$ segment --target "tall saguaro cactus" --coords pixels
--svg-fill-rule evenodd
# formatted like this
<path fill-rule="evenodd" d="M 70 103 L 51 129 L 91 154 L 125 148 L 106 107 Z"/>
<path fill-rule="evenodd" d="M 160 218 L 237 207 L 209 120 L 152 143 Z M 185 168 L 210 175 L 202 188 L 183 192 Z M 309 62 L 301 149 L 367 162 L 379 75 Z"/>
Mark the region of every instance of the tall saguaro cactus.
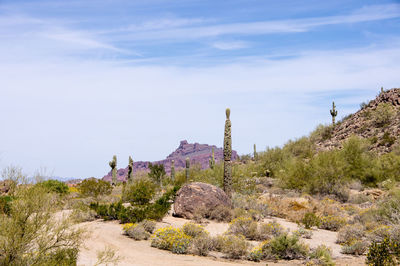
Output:
<path fill-rule="evenodd" d="M 214 147 L 213 149 L 212 147 L 212 154 L 210 159 L 209 160 L 209 166 L 212 170 L 213 168 L 214 170 L 215 162 Z"/>
<path fill-rule="evenodd" d="M 253 154 L 254 160 L 257 160 L 258 159 L 258 155 L 256 149 L 256 144 L 254 144 L 253 147 Z"/>
<path fill-rule="evenodd" d="M 113 160 L 109 162 L 109 166 L 111 167 L 112 171 L 112 185 L 114 185 L 114 187 L 117 183 L 117 176 L 116 178 L 117 172 L 117 168 L 116 170 L 117 164 L 117 158 L 115 154 L 113 157 Z"/>
<path fill-rule="evenodd" d="M 224 148 L 223 152 L 224 160 L 224 172 L 223 187 L 224 191 L 230 199 L 232 196 L 232 164 L 231 160 L 232 154 L 232 146 L 231 131 L 230 110 L 228 107 L 226 110 L 226 117 L 224 135 Z"/>
<path fill-rule="evenodd" d="M 127 182 L 130 183 L 132 181 L 133 177 L 133 160 L 131 156 L 129 156 L 128 172 L 127 178 Z"/>
<path fill-rule="evenodd" d="M 186 167 L 185 171 L 186 177 L 186 182 L 188 181 L 190 172 L 189 173 L 190 165 L 190 161 L 189 157 L 186 157 Z"/>
<path fill-rule="evenodd" d="M 173 183 L 175 180 L 175 162 L 173 159 L 171 162 L 171 171 L 170 175 L 171 173 L 171 179 Z"/>
<path fill-rule="evenodd" d="M 335 109 L 336 107 L 334 102 L 333 100 L 332 106 L 332 110 L 331 108 L 330 113 L 332 117 L 332 124 L 334 127 L 335 123 L 335 118 L 337 115 L 337 110 Z"/>

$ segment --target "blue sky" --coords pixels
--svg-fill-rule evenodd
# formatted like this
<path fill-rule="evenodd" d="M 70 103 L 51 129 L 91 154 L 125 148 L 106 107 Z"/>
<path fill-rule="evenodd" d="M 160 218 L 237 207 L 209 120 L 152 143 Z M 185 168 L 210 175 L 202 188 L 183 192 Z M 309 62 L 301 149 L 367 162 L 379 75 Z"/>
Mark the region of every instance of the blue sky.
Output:
<path fill-rule="evenodd" d="M 0 125 L 0 168 L 11 164 L 22 166 L 29 175 L 43 166 L 54 175 L 66 177 L 101 177 L 108 169 L 108 162 L 115 153 L 119 159 L 119 166 L 125 167 L 129 154 L 136 160 L 161 160 L 178 146 L 180 139 L 222 146 L 224 117 L 224 109 L 230 106 L 232 113 L 233 147 L 241 154 L 251 153 L 254 142 L 260 151 L 269 146 L 283 145 L 287 140 L 307 134 L 321 123 L 329 123 L 331 102 L 335 100 L 340 117 L 356 111 L 360 103 L 374 97 L 382 86 L 386 88 L 400 87 L 400 3 L 396 1 L 263 1 L 248 0 L 218 1 L 170 1 L 158 0 L 136 1 L 121 0 L 17 1 L 0 0 Z"/>

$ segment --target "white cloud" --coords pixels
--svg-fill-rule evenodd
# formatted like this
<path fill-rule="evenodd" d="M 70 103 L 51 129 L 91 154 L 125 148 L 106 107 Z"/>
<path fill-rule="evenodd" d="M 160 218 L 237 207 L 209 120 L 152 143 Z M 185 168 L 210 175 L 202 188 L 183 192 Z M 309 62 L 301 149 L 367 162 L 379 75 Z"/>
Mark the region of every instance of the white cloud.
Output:
<path fill-rule="evenodd" d="M 212 44 L 213 47 L 222 50 L 235 50 L 245 48 L 246 48 L 250 45 L 246 42 L 240 41 L 234 41 L 230 42 L 224 41 L 226 42 L 216 42 Z"/>

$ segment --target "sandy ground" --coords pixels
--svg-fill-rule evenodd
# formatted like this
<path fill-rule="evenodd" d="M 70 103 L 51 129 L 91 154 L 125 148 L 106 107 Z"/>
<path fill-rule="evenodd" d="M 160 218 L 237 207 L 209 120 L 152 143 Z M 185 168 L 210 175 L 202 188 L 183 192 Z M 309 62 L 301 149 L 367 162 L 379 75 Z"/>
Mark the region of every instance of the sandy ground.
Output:
<path fill-rule="evenodd" d="M 157 249 L 150 246 L 150 241 L 135 241 L 122 234 L 122 226 L 116 221 L 105 222 L 101 220 L 90 222 L 80 224 L 89 230 L 90 234 L 84 242 L 84 247 L 79 254 L 78 265 L 90 266 L 95 264 L 97 260 L 97 252 L 103 250 L 107 246 L 116 250 L 121 259 L 117 265 L 138 265 L 142 266 L 173 265 L 179 266 L 202 265 L 212 266 L 217 265 L 266 265 L 266 262 L 255 263 L 248 261 L 238 261 L 226 260 L 219 258 L 194 256 L 192 255 L 177 255 L 167 251 Z M 337 265 L 364 265 L 365 257 L 358 257 L 348 256 L 340 253 L 341 246 L 335 243 L 337 233 L 325 230 L 318 229 L 313 231 L 312 239 L 302 239 L 312 248 L 316 247 L 321 244 L 325 244 L 331 248 Z M 212 235 L 223 234 L 230 226 L 226 223 L 217 223 L 212 221 L 204 227 Z M 189 220 L 170 216 L 166 216 L 163 221 L 157 224 L 157 227 L 173 226 L 180 227 Z M 289 222 L 283 219 L 275 219 L 284 227 L 292 231 L 297 230 L 297 224 Z M 268 262 L 267 265 L 302 265 L 301 261 L 282 261 L 276 263 Z M 265 219 L 266 222 L 273 219 Z"/>

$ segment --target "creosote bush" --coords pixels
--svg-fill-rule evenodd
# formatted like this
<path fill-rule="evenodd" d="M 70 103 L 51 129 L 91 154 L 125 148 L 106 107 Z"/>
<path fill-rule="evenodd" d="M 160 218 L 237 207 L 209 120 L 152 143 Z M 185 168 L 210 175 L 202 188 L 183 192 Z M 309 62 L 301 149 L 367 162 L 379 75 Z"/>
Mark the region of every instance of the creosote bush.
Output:
<path fill-rule="evenodd" d="M 85 197 L 93 197 L 96 201 L 101 196 L 106 195 L 110 195 L 112 191 L 112 187 L 110 183 L 100 179 L 90 178 L 84 180 L 79 184 L 78 184 L 77 188 L 80 194 Z"/>
<path fill-rule="evenodd" d="M 67 185 L 63 182 L 56 180 L 50 180 L 52 179 L 44 181 L 36 184 L 37 186 L 41 186 L 47 190 L 48 192 L 52 192 L 57 193 L 63 195 L 67 194 L 69 191 L 69 189 Z"/>
<path fill-rule="evenodd" d="M 301 259 L 306 258 L 309 253 L 309 249 L 308 246 L 301 242 L 297 235 L 282 234 L 282 235 L 275 237 L 270 240 L 264 242 L 262 246 L 263 257 L 267 259 L 286 259 L 290 260 L 295 259 Z"/>
<path fill-rule="evenodd" d="M 305 216 L 301 219 L 301 223 L 304 224 L 304 225 L 306 229 L 310 229 L 315 226 L 319 226 L 320 224 L 320 219 L 316 214 L 312 212 L 309 212 L 304 215 Z"/>

